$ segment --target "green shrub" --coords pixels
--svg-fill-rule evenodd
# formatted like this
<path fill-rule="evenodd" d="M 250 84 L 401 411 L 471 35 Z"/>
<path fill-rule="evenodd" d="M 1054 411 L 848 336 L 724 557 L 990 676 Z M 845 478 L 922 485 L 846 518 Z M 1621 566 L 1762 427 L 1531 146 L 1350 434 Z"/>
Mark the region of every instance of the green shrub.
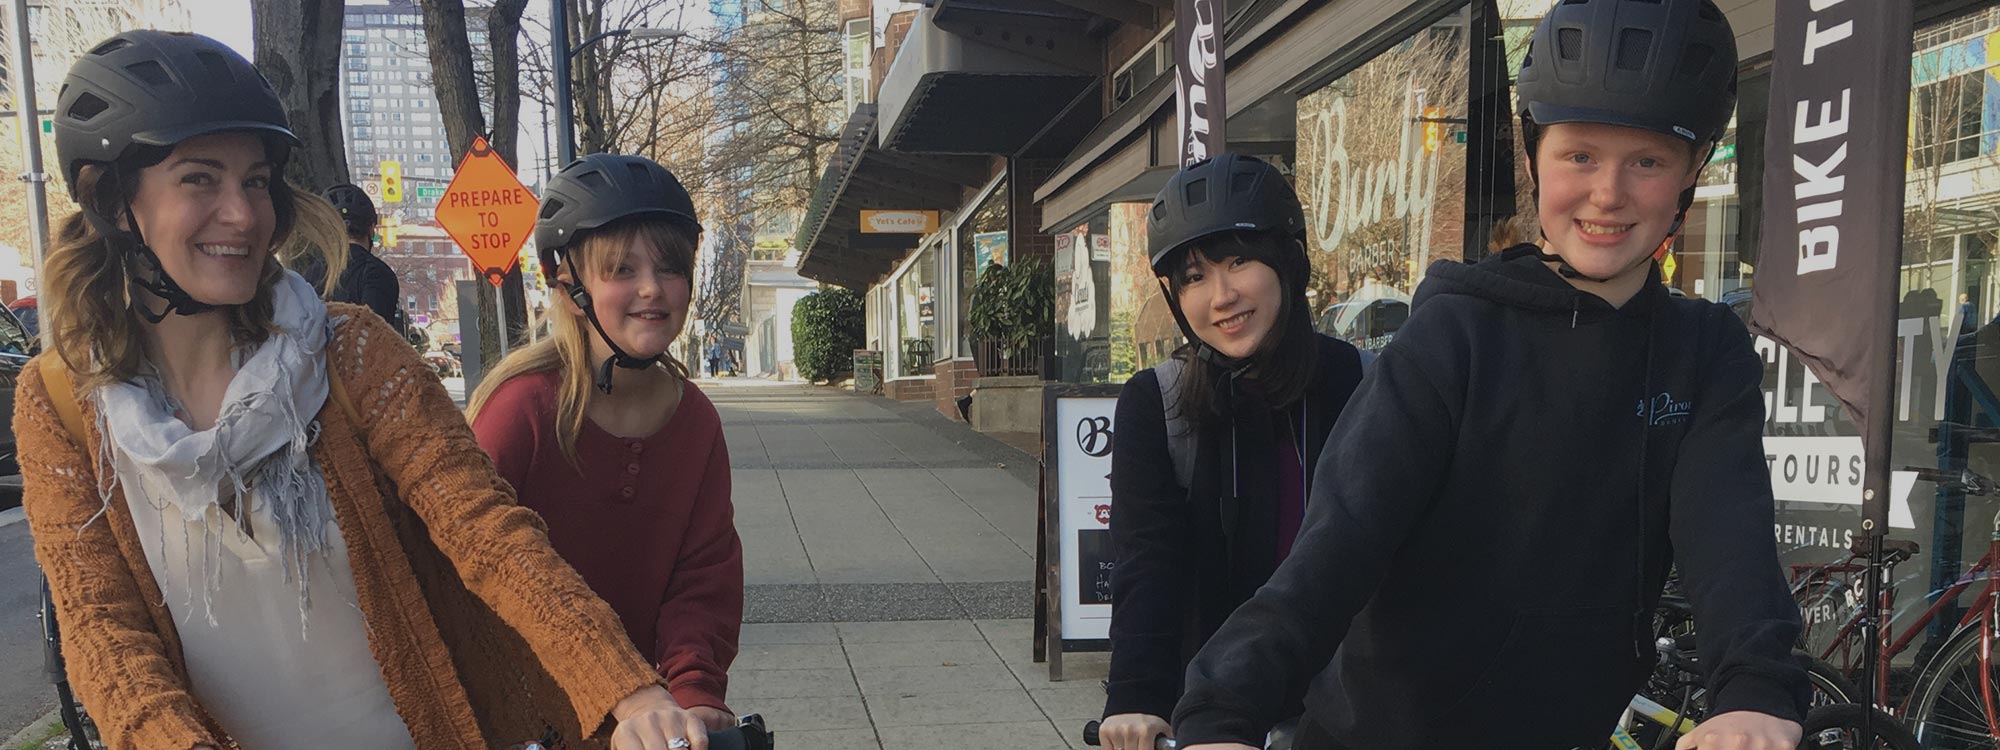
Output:
<path fill-rule="evenodd" d="M 844 288 L 834 287 L 804 296 L 795 306 L 791 323 L 795 364 L 802 378 L 813 381 L 838 379 L 852 374 L 854 350 L 862 348 L 865 342 L 865 307 L 863 297 L 857 292 Z"/>
<path fill-rule="evenodd" d="M 1011 357 L 1032 355 L 1042 338 L 1050 333 L 1054 306 L 1053 282 L 1048 265 L 1040 259 L 1027 259 L 1009 266 L 991 265 L 982 271 L 974 289 L 968 315 L 968 326 L 973 336 L 996 344 Z"/>

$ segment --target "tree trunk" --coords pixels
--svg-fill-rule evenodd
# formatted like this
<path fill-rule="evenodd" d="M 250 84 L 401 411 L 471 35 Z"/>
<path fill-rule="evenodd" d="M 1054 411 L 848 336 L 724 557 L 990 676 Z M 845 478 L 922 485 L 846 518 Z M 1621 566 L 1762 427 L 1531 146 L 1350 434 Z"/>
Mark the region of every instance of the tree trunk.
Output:
<path fill-rule="evenodd" d="M 308 190 L 319 191 L 334 184 L 351 181 L 340 120 L 343 110 L 339 101 L 340 50 L 345 0 L 251 0 L 252 29 L 257 67 L 268 77 L 283 105 L 291 128 L 303 144 L 292 152 L 285 176 Z"/>
<path fill-rule="evenodd" d="M 469 152 L 475 138 L 488 133 L 479 98 L 465 19 L 464 0 L 428 0 L 420 4 L 432 75 L 432 83 L 450 151 L 456 159 Z M 481 279 L 478 296 L 480 347 L 479 357 L 484 372 L 497 363 L 501 355 L 501 330 L 497 320 L 496 303 L 493 287 Z"/>
<path fill-rule="evenodd" d="M 518 172 L 521 166 L 517 158 L 521 93 L 519 69 L 521 21 L 528 0 L 497 0 L 488 12 L 488 30 L 492 59 L 492 97 L 494 113 L 492 144 L 496 153 Z M 506 303 L 507 321 L 511 341 L 525 341 L 530 322 L 526 304 L 523 274 L 518 262 L 504 279 L 500 292 Z"/>

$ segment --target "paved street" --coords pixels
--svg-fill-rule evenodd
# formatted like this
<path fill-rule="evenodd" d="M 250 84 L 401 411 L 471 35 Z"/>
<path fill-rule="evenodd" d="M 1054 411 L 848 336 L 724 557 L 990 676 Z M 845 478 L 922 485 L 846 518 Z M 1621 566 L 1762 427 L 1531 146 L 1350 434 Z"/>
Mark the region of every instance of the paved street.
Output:
<path fill-rule="evenodd" d="M 937 415 L 928 403 L 906 404 L 795 384 L 728 379 L 701 383 L 722 414 L 731 451 L 738 528 L 746 547 L 747 602 L 742 654 L 732 670 L 731 708 L 764 714 L 786 747 L 832 750 L 999 746 L 1029 750 L 1081 747 L 1077 732 L 1101 707 L 1105 660 L 1102 654 L 1071 654 L 1064 659 L 1068 680 L 1053 684 L 1031 655 L 1032 568 L 1035 524 L 1034 460 L 1014 449 Z M 0 530 L 0 739 L 51 708 L 41 670 L 30 554 L 24 523 Z"/>

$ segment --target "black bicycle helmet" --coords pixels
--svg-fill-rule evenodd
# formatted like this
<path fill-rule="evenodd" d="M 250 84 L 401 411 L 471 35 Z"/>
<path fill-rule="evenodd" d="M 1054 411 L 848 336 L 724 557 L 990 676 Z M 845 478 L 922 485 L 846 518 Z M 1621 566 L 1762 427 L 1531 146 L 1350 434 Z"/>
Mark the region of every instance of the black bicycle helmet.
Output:
<path fill-rule="evenodd" d="M 1191 164 L 1176 173 L 1153 201 L 1148 217 L 1148 251 L 1155 276 L 1170 276 L 1176 271 L 1168 261 L 1175 252 L 1203 238 L 1229 231 L 1273 231 L 1302 238 L 1306 227 L 1302 207 L 1291 185 L 1274 166 L 1253 157 L 1227 152 Z"/>
<path fill-rule="evenodd" d="M 1547 13 L 1534 30 L 1517 81 L 1521 117 L 1537 125 L 1584 122 L 1634 127 L 1670 135 L 1696 145 L 1705 145 L 1721 138 L 1731 117 L 1736 93 L 1737 54 L 1735 36 L 1727 19 L 1712 0 L 1564 0 Z"/>
<path fill-rule="evenodd" d="M 629 217 L 651 215 L 682 223 L 699 235 L 702 230 L 692 198 L 672 172 L 649 159 L 640 156 L 599 153 L 577 158 L 552 178 L 544 190 L 534 236 L 546 281 L 552 286 L 559 285 L 557 274 L 563 253 L 578 234 Z"/>
<path fill-rule="evenodd" d="M 339 211 L 349 235 L 371 236 L 378 221 L 378 213 L 373 201 L 362 188 L 350 183 L 342 183 L 326 189 L 322 195 Z"/>
<path fill-rule="evenodd" d="M 585 317 L 614 354 L 601 365 L 595 385 L 602 393 L 611 393 L 613 366 L 639 370 L 659 363 L 666 355 L 644 358 L 628 355 L 605 333 L 581 274 L 574 274 L 575 283 L 563 281 L 558 274 L 568 246 L 581 234 L 632 217 L 653 216 L 689 227 L 697 238 L 702 231 L 691 196 L 671 171 L 641 156 L 600 153 L 583 156 L 563 168 L 544 188 L 534 236 L 545 279 L 550 286 L 563 290 L 585 313 Z"/>
<path fill-rule="evenodd" d="M 189 33 L 137 30 L 115 35 L 76 58 L 57 95 L 54 125 L 58 157 L 71 197 L 83 205 L 82 215 L 104 238 L 131 244 L 142 270 L 132 281 L 166 302 L 166 308 L 156 312 L 134 301 L 140 316 L 156 323 L 170 314 L 195 315 L 217 308 L 193 298 L 166 271 L 138 230 L 122 228 L 95 209 L 116 191 L 117 179 L 101 181 L 95 201 L 79 196 L 78 177 L 85 164 L 115 165 L 144 147 L 167 148 L 194 137 L 221 132 L 250 132 L 264 136 L 275 173 L 280 175 L 291 150 L 301 143 L 290 129 L 282 104 L 268 81 L 240 54 L 210 37 Z M 272 191 L 281 233 L 289 231 L 293 210 L 289 191 Z"/>
<path fill-rule="evenodd" d="M 271 155 L 281 166 L 290 149 L 301 144 L 290 128 L 281 102 L 268 81 L 249 61 L 223 43 L 199 34 L 136 29 L 113 36 L 76 58 L 58 94 L 54 123 L 58 159 L 74 199 L 78 172 L 85 163 L 111 163 L 140 146 L 169 147 L 196 136 L 225 131 L 251 131 L 272 135 L 287 150 Z"/>

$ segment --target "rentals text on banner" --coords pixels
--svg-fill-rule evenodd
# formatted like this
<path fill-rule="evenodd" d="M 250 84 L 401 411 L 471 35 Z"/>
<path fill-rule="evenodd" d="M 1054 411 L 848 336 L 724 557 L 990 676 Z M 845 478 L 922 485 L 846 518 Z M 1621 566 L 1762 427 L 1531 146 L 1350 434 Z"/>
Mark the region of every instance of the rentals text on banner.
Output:
<path fill-rule="evenodd" d="M 1185 166 L 1225 151 L 1224 122 L 1227 115 L 1224 66 L 1224 0 L 1176 0 L 1175 65 L 1179 138 L 1179 165 Z"/>
<path fill-rule="evenodd" d="M 1889 432 L 1896 334 L 1911 35 L 1910 6 L 1899 0 L 1778 0 L 1765 167 L 1766 180 L 1762 243 L 1754 286 L 1751 327 L 1788 347 L 1854 417 L 1868 449 L 1863 510 L 1864 528 L 1884 530 L 1887 516 Z"/>

